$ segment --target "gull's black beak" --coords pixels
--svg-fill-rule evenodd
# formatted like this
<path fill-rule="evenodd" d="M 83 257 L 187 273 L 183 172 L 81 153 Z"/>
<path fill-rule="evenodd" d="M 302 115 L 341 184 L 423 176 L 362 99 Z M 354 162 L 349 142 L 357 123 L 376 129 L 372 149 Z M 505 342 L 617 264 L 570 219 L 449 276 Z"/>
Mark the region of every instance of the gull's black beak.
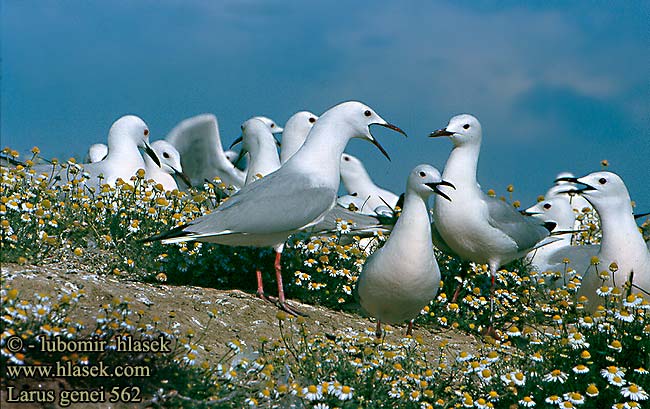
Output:
<path fill-rule="evenodd" d="M 542 214 L 539 212 L 532 212 L 525 210 L 521 210 L 520 213 L 521 214 L 525 216 L 531 216 L 539 214 Z"/>
<path fill-rule="evenodd" d="M 635 214 L 634 217 L 635 219 L 639 219 L 644 217 L 650 215 L 650 212 L 645 212 L 647 213 Z"/>
<path fill-rule="evenodd" d="M 230 145 L 229 149 L 231 149 L 236 145 L 242 142 L 243 138 L 243 136 L 239 136 L 238 138 L 234 140 L 232 144 Z"/>
<path fill-rule="evenodd" d="M 573 177 L 562 177 L 558 178 L 554 181 L 555 183 L 560 182 L 567 182 L 576 183 L 580 183 L 577 178 Z"/>
<path fill-rule="evenodd" d="M 161 165 L 160 161 L 156 153 L 155 152 L 148 143 L 145 143 L 145 149 L 144 147 L 145 152 L 156 164 L 156 165 L 160 167 Z"/>
<path fill-rule="evenodd" d="M 450 136 L 454 134 L 454 132 L 447 131 L 447 129 L 446 128 L 442 128 L 430 133 L 429 137 L 437 137 Z"/>
<path fill-rule="evenodd" d="M 407 134 L 400 128 L 395 125 L 388 123 L 384 124 L 378 123 L 372 125 L 379 125 L 387 128 L 398 132 L 402 134 L 406 137 L 407 137 Z"/>
<path fill-rule="evenodd" d="M 370 125 L 379 125 L 398 132 L 402 134 L 406 137 L 407 137 L 406 133 L 400 128 L 392 124 L 388 123 L 384 124 L 380 123 L 375 123 Z M 391 160 L 389 155 L 388 154 L 375 137 L 371 135 L 372 138 L 371 141 L 382 153 L 389 161 Z"/>
<path fill-rule="evenodd" d="M 441 182 L 431 183 L 425 183 L 428 187 L 432 189 L 435 193 L 441 196 L 450 201 L 452 201 L 451 198 L 439 189 L 438 186 L 442 185 L 444 186 L 448 186 L 456 190 L 455 186 L 451 183 L 443 180 Z"/>
<path fill-rule="evenodd" d="M 174 168 L 171 169 L 174 171 L 175 175 L 179 176 L 184 183 L 186 184 L 188 188 L 191 188 L 192 186 L 191 182 L 188 176 L 182 172 Z"/>
<path fill-rule="evenodd" d="M 588 184 L 579 181 L 578 178 L 572 177 L 563 177 L 555 179 L 555 182 L 563 182 L 561 181 L 575 183 L 585 186 L 581 188 L 575 188 L 565 191 L 559 193 L 570 193 L 568 194 L 575 193 L 579 194 L 581 193 L 592 190 L 596 190 L 597 189 Z"/>

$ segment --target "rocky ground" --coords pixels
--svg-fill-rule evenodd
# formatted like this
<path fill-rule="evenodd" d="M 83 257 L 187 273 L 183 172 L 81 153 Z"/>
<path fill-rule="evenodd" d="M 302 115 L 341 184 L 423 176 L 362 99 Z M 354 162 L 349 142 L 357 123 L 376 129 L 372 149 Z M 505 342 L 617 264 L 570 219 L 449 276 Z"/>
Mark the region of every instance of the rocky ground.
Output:
<path fill-rule="evenodd" d="M 276 307 L 250 294 L 236 290 L 220 290 L 190 286 L 174 286 L 128 281 L 117 276 L 100 275 L 71 265 L 25 266 L 5 263 L 2 267 L 2 284 L 18 290 L 20 298 L 31 299 L 35 293 L 53 294 L 64 287 L 84 289 L 85 293 L 71 317 L 80 320 L 88 327 L 94 327 L 95 318 L 100 306 L 116 298 L 129 299 L 132 310 L 143 310 L 143 321 L 150 322 L 155 315 L 166 321 L 172 311 L 175 317 L 170 320 L 178 322 L 182 333 L 191 328 L 199 336 L 207 331 L 201 342 L 209 353 L 207 358 L 210 363 L 218 361 L 228 350 L 227 343 L 235 339 L 241 340 L 254 349 L 259 343 L 259 338 L 280 339 Z M 374 328 L 374 324 L 368 319 L 358 315 L 330 310 L 322 307 L 304 304 L 291 300 L 292 305 L 309 315 L 305 320 L 308 332 L 332 334 L 342 331 L 361 331 Z M 451 330 L 416 327 L 415 334 L 422 337 L 424 343 L 434 346 L 445 340 L 454 348 L 467 350 L 474 349 L 480 341 L 469 335 Z M 395 328 L 387 336 L 387 340 L 394 341 L 403 336 L 405 327 Z M 208 311 L 216 309 L 217 315 L 206 329 L 206 324 L 209 320 Z M 2 407 L 8 407 L 6 400 L 6 388 L 3 388 Z M 17 405 L 23 409 L 29 406 Z M 66 386 L 59 382 L 58 387 Z"/>

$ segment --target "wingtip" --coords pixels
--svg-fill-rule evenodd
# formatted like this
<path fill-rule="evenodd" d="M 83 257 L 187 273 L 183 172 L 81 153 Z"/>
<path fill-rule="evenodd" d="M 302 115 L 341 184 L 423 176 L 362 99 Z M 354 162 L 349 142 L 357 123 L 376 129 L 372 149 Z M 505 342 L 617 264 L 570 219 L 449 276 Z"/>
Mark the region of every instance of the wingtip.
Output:
<path fill-rule="evenodd" d="M 137 242 L 142 243 L 148 243 L 156 241 L 163 241 L 163 244 L 167 244 L 170 242 L 165 242 L 166 240 L 173 239 L 177 239 L 189 236 L 192 233 L 183 231 L 189 224 L 184 224 L 169 230 L 165 232 L 142 239 Z"/>
<path fill-rule="evenodd" d="M 546 221 L 548 222 L 544 222 L 544 226 L 549 232 L 550 233 L 556 228 L 557 224 L 557 223 L 550 221 Z"/>

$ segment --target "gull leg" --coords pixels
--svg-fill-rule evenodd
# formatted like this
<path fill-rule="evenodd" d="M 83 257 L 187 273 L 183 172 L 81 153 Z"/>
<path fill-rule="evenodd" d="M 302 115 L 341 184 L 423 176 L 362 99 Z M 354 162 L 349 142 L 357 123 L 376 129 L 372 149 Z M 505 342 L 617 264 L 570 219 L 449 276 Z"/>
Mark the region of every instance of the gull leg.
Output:
<path fill-rule="evenodd" d="M 259 298 L 266 301 L 271 301 L 265 296 L 263 287 L 262 274 L 260 270 L 256 270 L 257 284 L 257 293 L 256 293 Z"/>
<path fill-rule="evenodd" d="M 462 282 L 458 283 L 455 291 L 452 297 L 451 301 L 452 303 L 456 303 L 459 295 L 462 288 Z M 469 265 L 464 262 L 462 263 L 461 264 L 461 278 L 463 278 L 469 268 Z"/>
<path fill-rule="evenodd" d="M 490 298 L 490 322 L 488 327 L 483 331 L 483 335 L 488 335 L 496 340 L 500 340 L 500 338 L 496 332 L 493 325 L 494 302 L 495 280 L 498 265 L 492 262 L 489 264 L 490 268 L 491 277 Z"/>
<path fill-rule="evenodd" d="M 286 301 L 283 289 L 283 284 L 281 270 L 281 258 L 282 252 L 276 250 L 276 254 L 274 266 L 275 267 L 276 277 L 278 288 L 278 297 L 277 304 L 280 309 L 284 311 L 293 315 L 302 316 L 307 316 L 307 314 L 301 312 L 295 308 L 290 306 Z"/>
<path fill-rule="evenodd" d="M 382 337 L 381 323 L 378 319 L 377 321 L 375 334 L 377 339 L 381 339 Z"/>
<path fill-rule="evenodd" d="M 412 333 L 414 320 L 410 320 L 407 328 L 406 335 L 407 336 L 412 336 Z"/>

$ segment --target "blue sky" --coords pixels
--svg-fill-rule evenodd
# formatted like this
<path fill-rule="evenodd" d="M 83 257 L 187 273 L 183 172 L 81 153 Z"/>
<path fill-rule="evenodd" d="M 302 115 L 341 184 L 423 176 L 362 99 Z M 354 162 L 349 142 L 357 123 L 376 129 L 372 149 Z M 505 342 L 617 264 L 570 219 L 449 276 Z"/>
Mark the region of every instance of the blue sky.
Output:
<path fill-rule="evenodd" d="M 451 148 L 450 141 L 426 138 L 430 131 L 444 126 L 452 115 L 468 112 L 480 118 L 484 132 L 478 179 L 482 186 L 503 192 L 509 183 L 515 184 L 515 197 L 529 204 L 550 185 L 558 172 L 568 170 L 580 175 L 599 169 L 600 159 L 609 159 L 610 169 L 622 175 L 640 211 L 650 209 L 650 57 L 649 2 L 559 2 L 472 1 L 420 2 L 415 1 L 331 2 L 237 0 L 211 1 L 33 1 L 3 0 L 1 6 L 1 144 L 24 152 L 36 144 L 46 156 L 66 157 L 84 154 L 88 144 L 104 141 L 111 123 L 122 114 L 136 113 L 149 124 L 152 140 L 162 138 L 181 119 L 207 111 L 217 114 L 226 145 L 238 135 L 240 123 L 254 115 L 268 115 L 283 124 L 294 112 L 306 109 L 318 114 L 336 103 L 351 99 L 361 100 L 410 134 L 407 140 L 389 130 L 373 129 L 394 160 L 388 162 L 372 145 L 354 140 L 347 150 L 363 159 L 376 182 L 395 191 L 402 191 L 408 171 L 419 163 L 430 163 L 442 169 Z"/>

